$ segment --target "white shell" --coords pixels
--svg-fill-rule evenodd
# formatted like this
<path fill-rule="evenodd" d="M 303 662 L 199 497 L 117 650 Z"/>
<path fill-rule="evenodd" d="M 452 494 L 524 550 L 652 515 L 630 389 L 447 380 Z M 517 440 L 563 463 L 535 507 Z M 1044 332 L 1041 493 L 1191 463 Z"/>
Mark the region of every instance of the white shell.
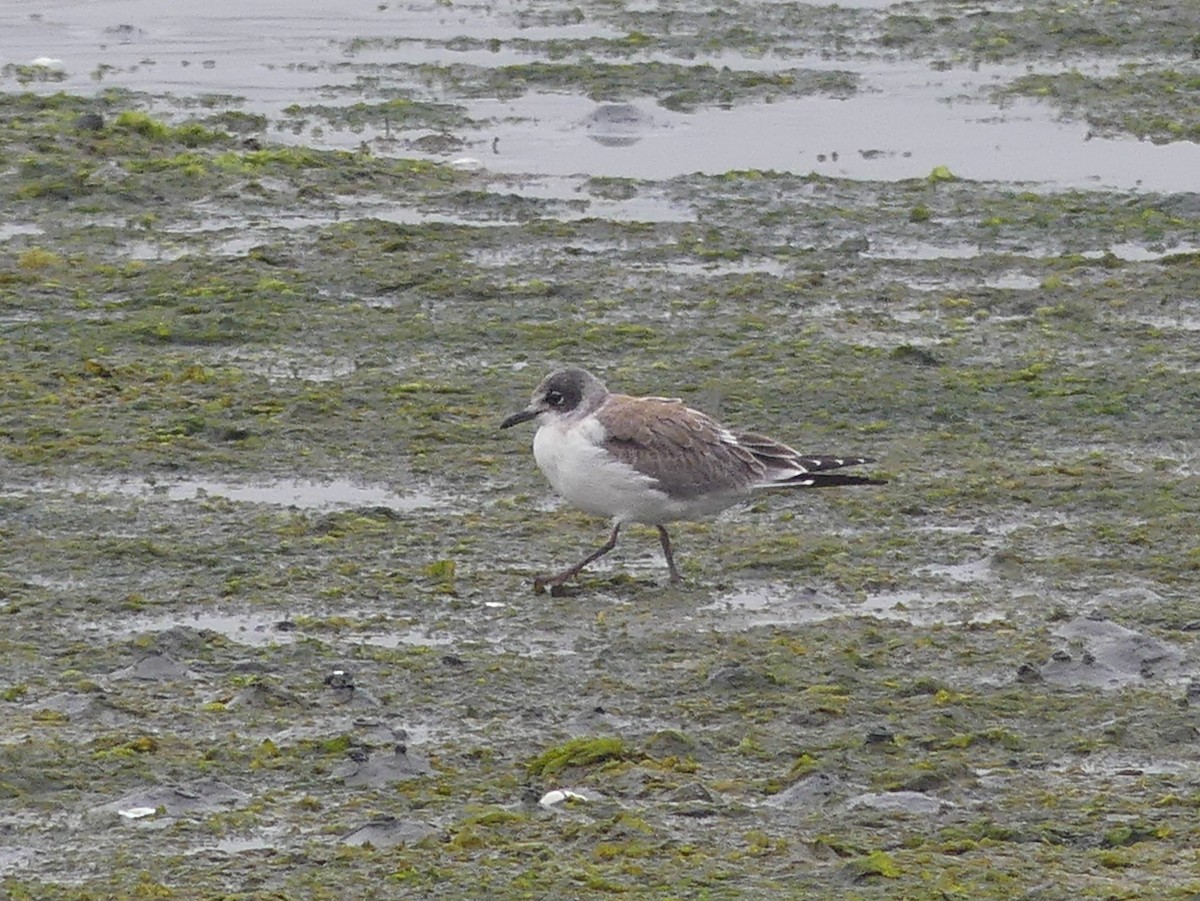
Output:
<path fill-rule="evenodd" d="M 157 812 L 157 808 L 149 807 L 134 807 L 116 811 L 118 815 L 127 819 L 138 819 L 148 817 L 153 815 Z"/>
<path fill-rule="evenodd" d="M 539 802 L 540 806 L 548 808 L 564 802 L 568 800 L 581 801 L 585 802 L 591 800 L 588 796 L 571 790 L 556 789 L 550 791 L 543 795 Z"/>

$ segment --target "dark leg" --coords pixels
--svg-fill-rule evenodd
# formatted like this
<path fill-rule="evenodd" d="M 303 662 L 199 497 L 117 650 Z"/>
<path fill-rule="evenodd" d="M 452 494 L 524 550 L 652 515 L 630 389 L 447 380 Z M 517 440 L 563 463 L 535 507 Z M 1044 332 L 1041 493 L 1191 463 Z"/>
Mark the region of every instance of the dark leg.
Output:
<path fill-rule="evenodd" d="M 552 589 L 560 587 L 567 581 L 576 576 L 585 567 L 610 551 L 616 546 L 620 527 L 620 522 L 614 524 L 608 540 L 605 544 L 578 563 L 557 574 L 540 576 L 534 579 L 534 591 L 540 593 L 548 587 Z"/>
<path fill-rule="evenodd" d="M 673 556 L 672 549 L 668 533 L 664 526 L 658 524 L 657 528 L 666 561 L 669 568 L 671 583 L 680 583 L 682 579 L 676 567 Z"/>

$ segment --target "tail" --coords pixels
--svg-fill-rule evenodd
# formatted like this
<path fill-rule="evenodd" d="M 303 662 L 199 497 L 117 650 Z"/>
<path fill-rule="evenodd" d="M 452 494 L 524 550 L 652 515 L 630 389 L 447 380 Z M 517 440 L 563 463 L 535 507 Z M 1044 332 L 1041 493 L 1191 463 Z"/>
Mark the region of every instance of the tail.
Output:
<path fill-rule="evenodd" d="M 810 472 L 795 475 L 784 479 L 776 480 L 762 487 L 797 487 L 814 488 L 856 485 L 879 485 L 886 484 L 887 480 L 863 476 L 850 475 L 839 473 Z"/>
<path fill-rule="evenodd" d="M 871 485 L 886 484 L 886 480 L 869 477 L 826 472 L 830 470 L 876 462 L 873 458 L 853 456 L 823 455 L 804 455 L 787 446 L 761 435 L 750 433 L 736 435 L 738 445 L 751 453 L 767 470 L 758 487 L 831 487 L 853 485 Z"/>

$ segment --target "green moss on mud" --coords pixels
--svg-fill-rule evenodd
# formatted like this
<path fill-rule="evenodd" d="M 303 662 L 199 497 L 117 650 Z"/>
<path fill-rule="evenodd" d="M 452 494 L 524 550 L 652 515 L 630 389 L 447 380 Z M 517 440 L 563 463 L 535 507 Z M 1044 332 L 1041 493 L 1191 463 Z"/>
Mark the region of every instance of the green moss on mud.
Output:
<path fill-rule="evenodd" d="M 998 91 L 997 96 L 1024 96 L 1044 99 L 1058 107 L 1068 116 L 1084 118 L 1095 132 L 1102 135 L 1126 133 L 1161 143 L 1176 141 L 1197 141 L 1200 136 L 1200 76 L 1171 69 L 1141 70 L 1128 66 L 1120 75 L 1102 77 L 1088 76 L 1078 72 L 1024 75 Z"/>
<path fill-rule="evenodd" d="M 569 767 L 585 767 L 608 761 L 624 759 L 629 753 L 623 741 L 616 737 L 598 737 L 594 738 L 580 737 L 546 750 L 529 762 L 527 769 L 530 775 L 536 777 L 548 777 L 557 775 Z"/>

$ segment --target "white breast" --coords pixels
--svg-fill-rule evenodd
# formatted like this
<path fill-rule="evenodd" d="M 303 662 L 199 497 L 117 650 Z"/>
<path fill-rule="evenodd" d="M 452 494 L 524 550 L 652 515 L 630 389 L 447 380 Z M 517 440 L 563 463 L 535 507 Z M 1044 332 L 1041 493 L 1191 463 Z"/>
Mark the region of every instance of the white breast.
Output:
<path fill-rule="evenodd" d="M 601 445 L 605 437 L 603 426 L 591 416 L 570 423 L 547 423 L 538 429 L 533 444 L 535 460 L 555 490 L 572 504 L 587 513 L 617 518 L 624 522 L 656 523 L 675 518 L 666 514 L 670 504 L 665 494 L 654 487 L 654 480 L 610 456 Z"/>

